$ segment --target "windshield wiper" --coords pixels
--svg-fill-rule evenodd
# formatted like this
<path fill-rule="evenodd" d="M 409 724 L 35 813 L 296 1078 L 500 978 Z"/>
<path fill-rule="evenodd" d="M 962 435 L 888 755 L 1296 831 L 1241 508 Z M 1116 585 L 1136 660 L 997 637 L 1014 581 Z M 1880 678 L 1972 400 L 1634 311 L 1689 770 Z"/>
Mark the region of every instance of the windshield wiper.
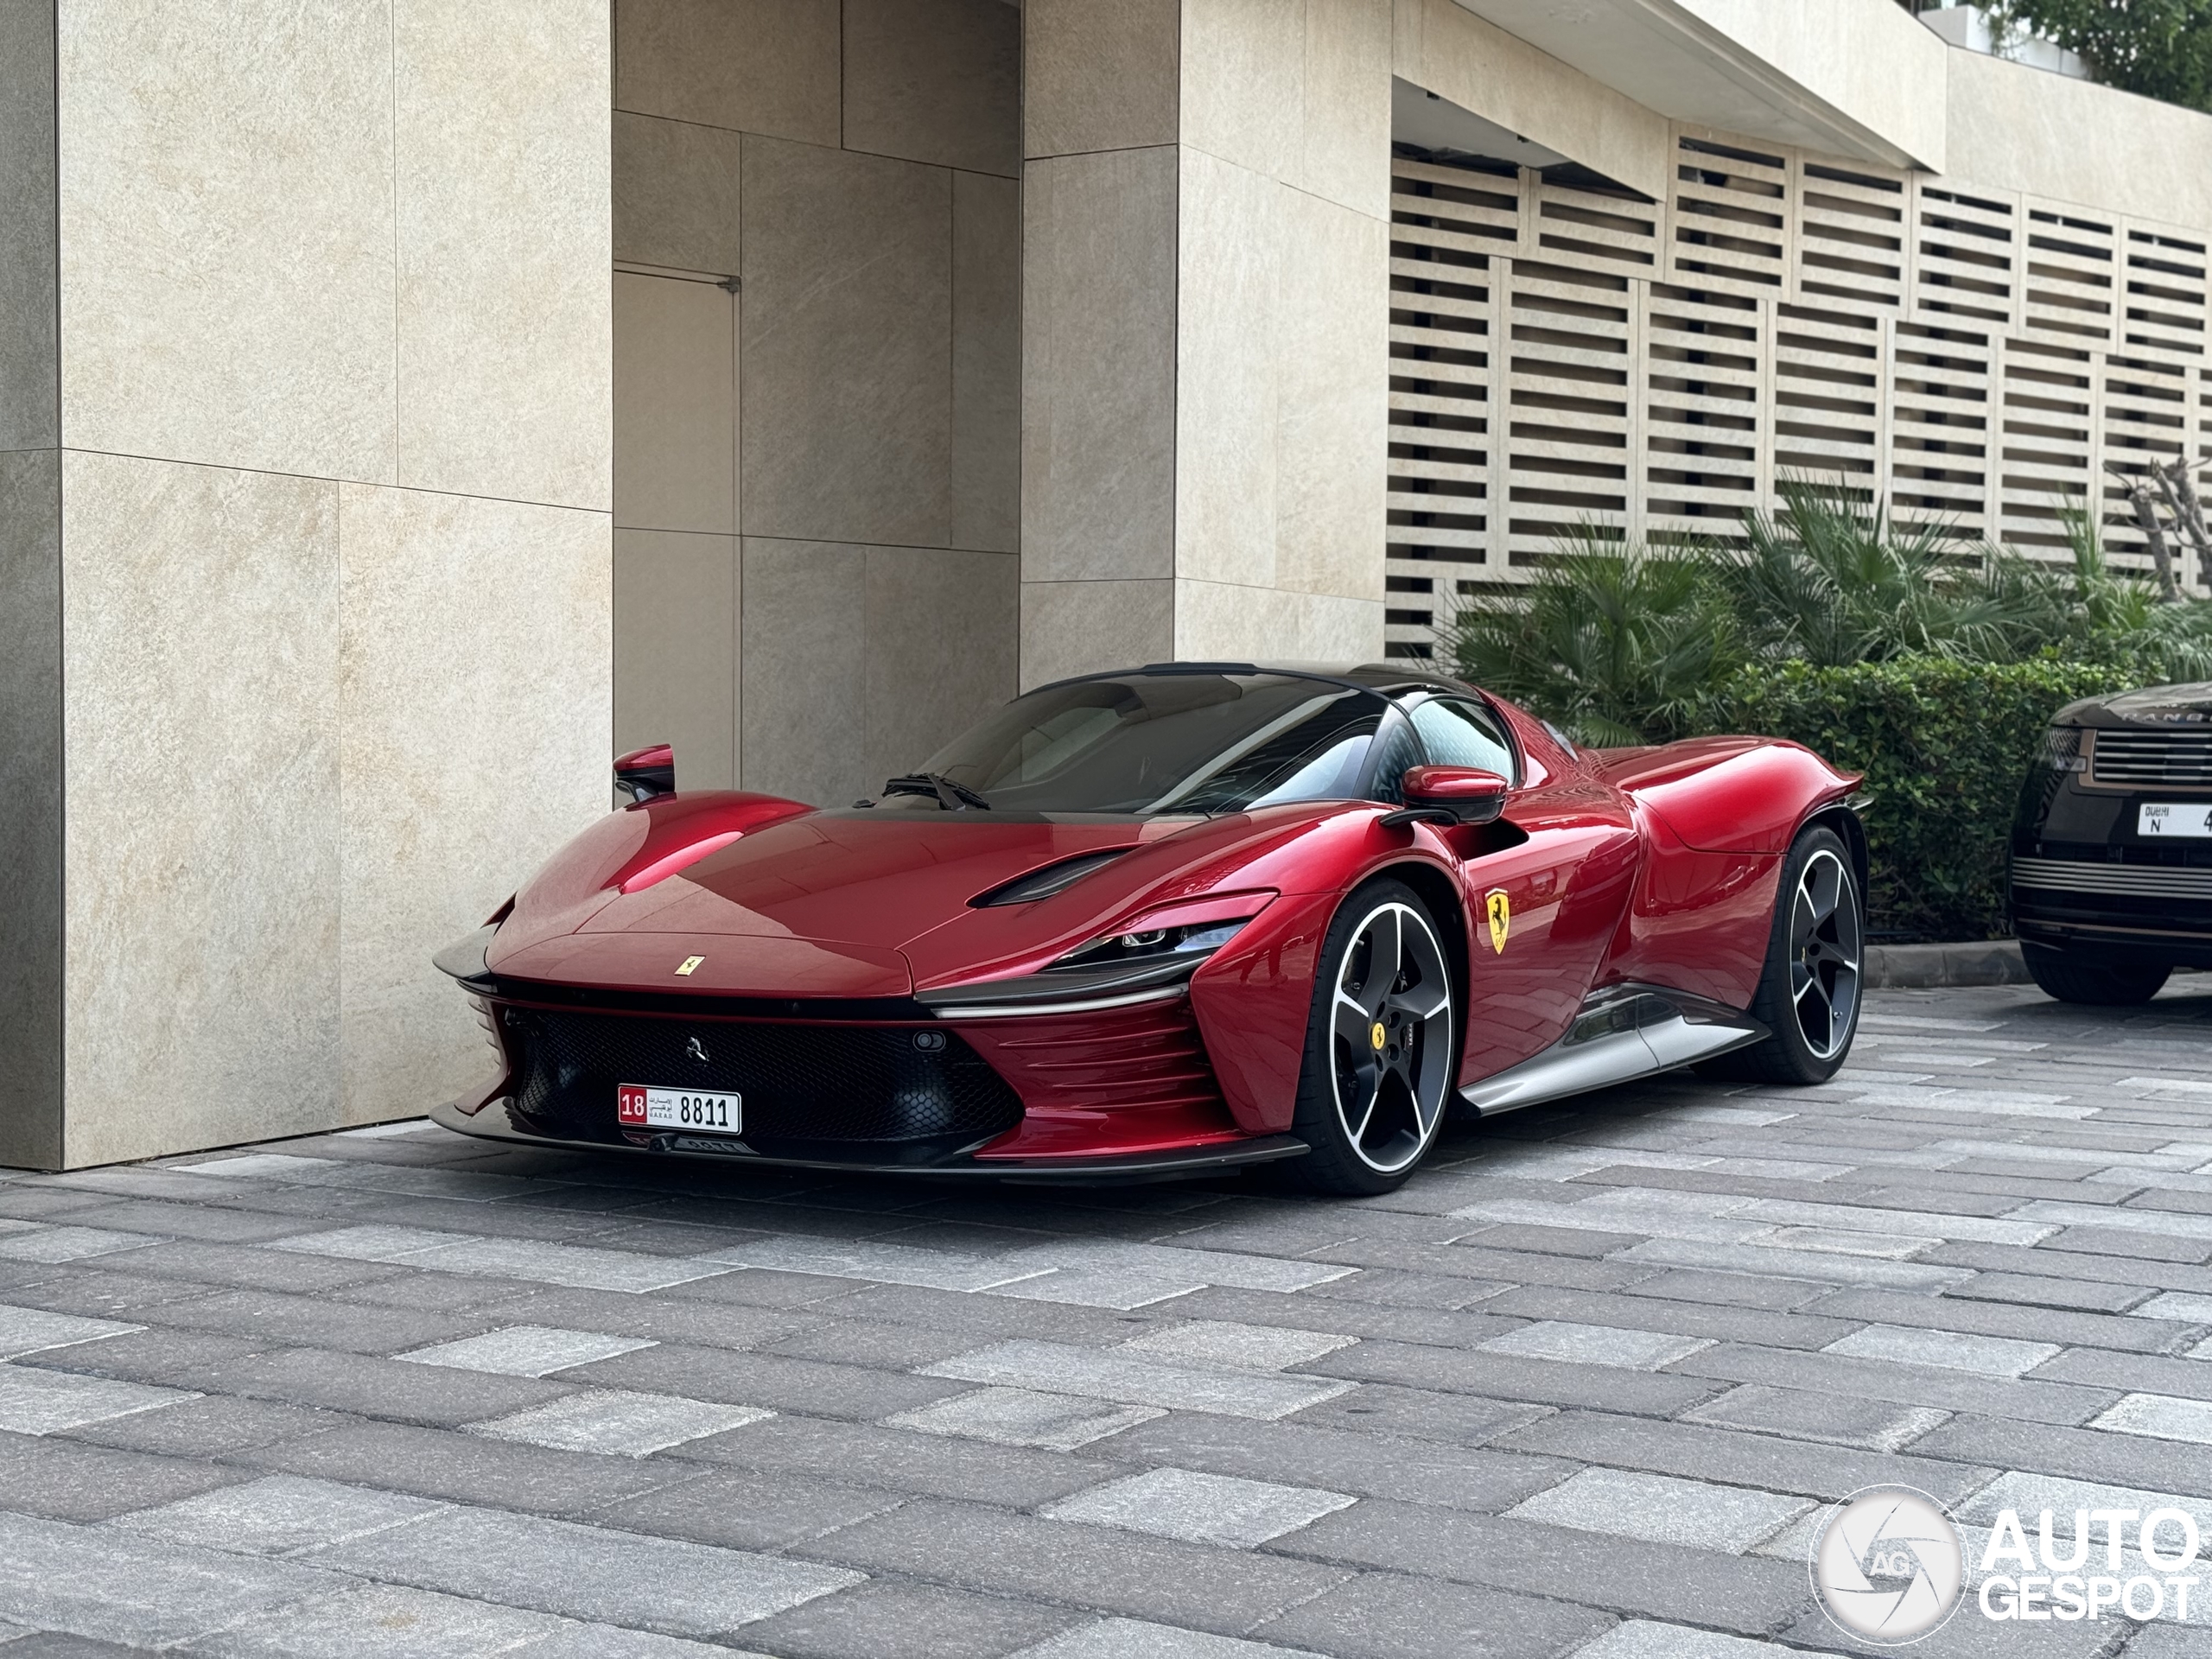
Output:
<path fill-rule="evenodd" d="M 939 773 L 924 773 L 894 777 L 887 782 L 883 792 L 887 795 L 906 794 L 934 795 L 947 811 L 971 808 L 990 810 L 991 804 L 984 796 Z"/>

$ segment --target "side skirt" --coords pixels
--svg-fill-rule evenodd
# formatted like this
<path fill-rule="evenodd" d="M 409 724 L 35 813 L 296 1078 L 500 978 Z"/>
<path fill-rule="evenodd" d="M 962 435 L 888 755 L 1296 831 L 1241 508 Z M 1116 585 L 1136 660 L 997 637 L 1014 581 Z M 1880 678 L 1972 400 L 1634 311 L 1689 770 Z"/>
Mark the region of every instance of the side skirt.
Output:
<path fill-rule="evenodd" d="M 1482 1116 L 1489 1116 L 1658 1074 L 1765 1039 L 1770 1033 L 1745 1013 L 1685 993 L 1640 983 L 1606 987 L 1589 995 L 1567 1033 L 1549 1048 L 1505 1071 L 1462 1087 L 1459 1098 Z"/>

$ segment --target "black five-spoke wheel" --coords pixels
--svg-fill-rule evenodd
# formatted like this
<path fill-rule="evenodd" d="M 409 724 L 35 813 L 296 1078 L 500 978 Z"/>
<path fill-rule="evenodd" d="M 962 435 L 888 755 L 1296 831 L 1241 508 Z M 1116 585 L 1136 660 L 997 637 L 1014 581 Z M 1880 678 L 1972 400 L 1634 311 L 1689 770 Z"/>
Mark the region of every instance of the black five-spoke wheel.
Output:
<path fill-rule="evenodd" d="M 1456 1012 L 1449 962 L 1428 911 L 1411 889 L 1387 880 L 1362 889 L 1346 904 L 1329 933 L 1300 1097 L 1298 1128 L 1315 1150 L 1296 1166 L 1309 1184 L 1333 1192 L 1385 1192 L 1405 1179 L 1433 1141 L 1455 1082 Z"/>

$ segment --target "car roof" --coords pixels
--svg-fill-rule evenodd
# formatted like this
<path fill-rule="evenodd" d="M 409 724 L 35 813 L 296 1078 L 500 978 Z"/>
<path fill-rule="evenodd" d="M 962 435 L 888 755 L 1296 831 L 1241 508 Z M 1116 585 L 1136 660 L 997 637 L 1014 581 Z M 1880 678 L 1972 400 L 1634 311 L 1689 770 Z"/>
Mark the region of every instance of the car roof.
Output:
<path fill-rule="evenodd" d="M 1278 662 L 1189 660 L 1161 662 L 1064 677 L 1050 686 L 1136 676 L 1164 676 L 1186 674 L 1264 674 L 1317 680 L 1395 696 L 1419 690 L 1446 691 L 1464 694 L 1473 688 L 1450 677 L 1402 663 L 1344 664 Z"/>

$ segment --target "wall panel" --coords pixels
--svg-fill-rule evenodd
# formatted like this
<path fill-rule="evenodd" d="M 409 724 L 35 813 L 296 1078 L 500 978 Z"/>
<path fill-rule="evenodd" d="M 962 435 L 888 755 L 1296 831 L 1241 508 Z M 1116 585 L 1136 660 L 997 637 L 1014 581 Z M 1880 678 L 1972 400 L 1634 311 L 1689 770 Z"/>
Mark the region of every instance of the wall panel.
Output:
<path fill-rule="evenodd" d="M 1588 530 L 1657 544 L 1729 540 L 1795 476 L 1838 484 L 1878 505 L 1902 530 L 1931 525 L 2063 563 L 2072 515 L 2094 510 L 2116 565 L 2147 567 L 2120 476 L 2212 446 L 2205 378 L 2207 238 L 2180 228 L 1695 128 L 1675 127 L 1666 200 L 1657 202 L 1570 164 L 1539 171 L 1397 145 L 1393 163 L 1388 651 L 1427 656 L 1433 632 L 1468 595 L 1510 588 L 1567 537 Z M 2212 573 L 2190 565 L 2182 576 L 2196 592 L 2212 591 Z"/>

